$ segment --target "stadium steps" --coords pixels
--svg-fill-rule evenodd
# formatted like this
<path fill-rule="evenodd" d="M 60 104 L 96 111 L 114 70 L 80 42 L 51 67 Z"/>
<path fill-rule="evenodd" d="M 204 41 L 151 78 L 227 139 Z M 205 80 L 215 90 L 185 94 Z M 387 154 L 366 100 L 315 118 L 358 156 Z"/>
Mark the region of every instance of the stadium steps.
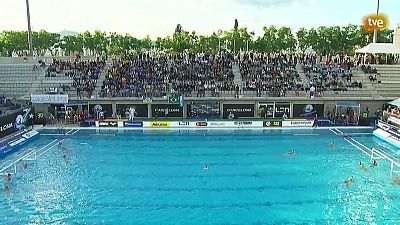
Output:
<path fill-rule="evenodd" d="M 374 91 L 374 87 L 372 82 L 370 81 L 368 76 L 364 74 L 365 73 L 360 70 L 352 70 L 353 76 L 353 81 L 362 82 L 363 86 L 363 89 L 368 90 Z"/>
<path fill-rule="evenodd" d="M 239 66 L 237 63 L 234 63 L 232 66 L 232 71 L 234 75 L 234 83 L 236 86 L 236 84 L 240 86 L 238 87 L 242 87 L 243 83 L 243 82 Z"/>
<path fill-rule="evenodd" d="M 303 83 L 309 82 L 302 68 L 302 66 L 299 62 L 296 66 L 296 69 L 299 75 L 301 80 L 302 80 Z"/>

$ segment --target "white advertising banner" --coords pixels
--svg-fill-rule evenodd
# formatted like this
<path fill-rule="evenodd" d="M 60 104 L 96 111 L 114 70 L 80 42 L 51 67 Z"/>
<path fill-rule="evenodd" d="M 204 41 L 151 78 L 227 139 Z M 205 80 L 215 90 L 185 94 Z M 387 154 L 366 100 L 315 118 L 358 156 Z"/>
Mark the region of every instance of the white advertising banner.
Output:
<path fill-rule="evenodd" d="M 286 120 L 282 121 L 282 127 L 312 127 L 314 123 L 314 120 Z"/>
<path fill-rule="evenodd" d="M 236 127 L 243 128 L 251 127 L 252 128 L 263 128 L 263 121 L 235 121 L 234 124 Z"/>
<path fill-rule="evenodd" d="M 64 104 L 68 103 L 68 95 L 31 95 L 30 98 L 32 103 L 37 104 Z"/>

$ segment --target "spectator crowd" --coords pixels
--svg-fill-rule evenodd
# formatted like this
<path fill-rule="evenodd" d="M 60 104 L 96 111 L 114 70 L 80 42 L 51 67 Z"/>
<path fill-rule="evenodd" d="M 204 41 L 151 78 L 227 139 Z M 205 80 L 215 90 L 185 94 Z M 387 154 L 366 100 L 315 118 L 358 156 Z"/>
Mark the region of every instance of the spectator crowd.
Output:
<path fill-rule="evenodd" d="M 174 94 L 188 96 L 205 96 L 205 91 L 210 91 L 212 95 L 217 96 L 220 91 L 234 91 L 232 66 L 233 58 L 231 54 L 192 54 L 188 53 L 174 54 L 154 53 L 156 54 L 146 53 L 147 54 L 127 55 L 119 59 L 113 59 L 112 65 L 109 69 L 101 87 L 100 96 L 105 97 L 161 97 L 170 94 Z"/>
<path fill-rule="evenodd" d="M 86 96 L 88 97 L 92 96 L 94 90 L 101 73 L 105 66 L 106 62 L 104 58 L 102 59 L 97 58 L 96 60 L 88 61 L 81 60 L 79 56 L 73 61 L 69 61 L 59 60 L 53 59 L 53 61 L 49 66 L 46 71 L 46 77 L 54 77 L 62 74 L 73 79 L 72 87 L 75 89 L 78 97 Z M 58 93 L 62 91 L 65 92 L 69 91 L 72 88 L 66 85 L 61 85 L 52 89 L 48 91 Z"/>

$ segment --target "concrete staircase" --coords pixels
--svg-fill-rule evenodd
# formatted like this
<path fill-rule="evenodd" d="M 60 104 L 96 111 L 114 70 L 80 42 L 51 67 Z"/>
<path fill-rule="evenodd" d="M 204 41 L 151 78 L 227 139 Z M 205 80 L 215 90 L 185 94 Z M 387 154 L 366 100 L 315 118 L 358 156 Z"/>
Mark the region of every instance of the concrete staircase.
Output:
<path fill-rule="evenodd" d="M 236 84 L 240 86 L 238 87 L 242 87 L 243 83 L 243 82 L 239 66 L 239 65 L 235 63 L 232 65 L 232 69 L 234 76 L 234 83 L 236 86 Z"/>
<path fill-rule="evenodd" d="M 378 73 L 377 80 L 381 82 L 380 83 L 376 82 L 371 84 L 374 88 L 377 94 L 378 95 L 384 97 L 391 97 L 396 98 L 400 97 L 400 65 L 373 65 L 372 67 L 377 69 Z"/>
<path fill-rule="evenodd" d="M 303 82 L 305 85 L 308 81 L 309 83 L 308 79 L 305 74 L 302 68 L 302 66 L 299 62 L 299 64 L 297 64 L 295 68 L 296 68 L 296 69 L 299 74 L 300 78 Z"/>

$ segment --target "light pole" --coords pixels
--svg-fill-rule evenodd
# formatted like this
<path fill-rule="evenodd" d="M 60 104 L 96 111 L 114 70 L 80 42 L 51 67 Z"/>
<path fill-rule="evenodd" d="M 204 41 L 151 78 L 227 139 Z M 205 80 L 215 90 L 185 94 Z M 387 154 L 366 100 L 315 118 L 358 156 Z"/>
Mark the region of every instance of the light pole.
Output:
<path fill-rule="evenodd" d="M 373 43 L 376 43 L 378 38 L 378 31 L 376 30 L 374 30 L 373 37 Z M 376 13 L 377 17 L 379 15 L 380 1 L 381 0 L 377 0 L 377 9 Z"/>
<path fill-rule="evenodd" d="M 28 29 L 28 36 L 29 52 L 29 56 L 33 56 L 33 52 L 32 39 L 32 34 L 30 18 L 30 17 L 29 0 L 26 0 L 27 17 Z"/>

